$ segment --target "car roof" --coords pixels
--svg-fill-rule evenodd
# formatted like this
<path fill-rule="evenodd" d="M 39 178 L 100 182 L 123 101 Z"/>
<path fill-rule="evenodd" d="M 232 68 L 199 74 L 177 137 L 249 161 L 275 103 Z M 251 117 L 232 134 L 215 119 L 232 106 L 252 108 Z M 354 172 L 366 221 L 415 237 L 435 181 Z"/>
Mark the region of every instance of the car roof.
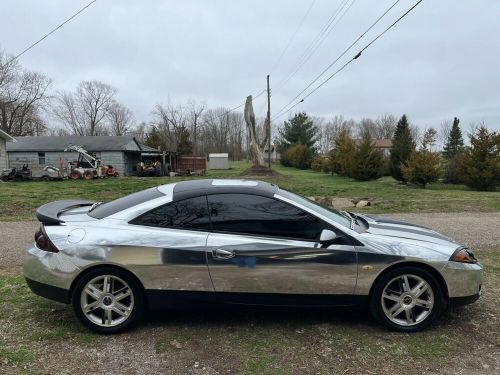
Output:
<path fill-rule="evenodd" d="M 268 182 L 240 179 L 200 179 L 194 180 L 176 182 L 173 187 L 173 200 L 177 200 L 200 195 L 223 194 L 231 193 L 234 194 L 253 194 L 273 197 L 272 196 L 278 191 L 278 186 Z M 158 188 L 160 192 L 172 189 L 171 184 L 159 186 Z"/>

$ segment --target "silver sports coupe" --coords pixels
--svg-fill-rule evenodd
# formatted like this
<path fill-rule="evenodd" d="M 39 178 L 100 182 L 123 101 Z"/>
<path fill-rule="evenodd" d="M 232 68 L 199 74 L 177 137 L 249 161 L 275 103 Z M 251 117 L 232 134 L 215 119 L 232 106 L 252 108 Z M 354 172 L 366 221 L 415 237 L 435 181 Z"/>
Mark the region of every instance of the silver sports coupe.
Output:
<path fill-rule="evenodd" d="M 408 332 L 421 330 L 435 322 L 447 306 L 472 303 L 479 297 L 483 280 L 483 269 L 469 249 L 428 228 L 392 219 L 329 209 L 269 183 L 245 180 L 217 180 L 203 179 L 166 184 L 138 192 L 107 203 L 76 200 L 56 201 L 40 207 L 36 212 L 41 226 L 28 250 L 24 266 L 24 275 L 31 290 L 38 295 L 73 306 L 76 314 L 83 324 L 99 333 L 113 333 L 122 331 L 137 322 L 146 308 L 169 308 L 190 301 L 213 301 L 222 303 L 285 306 L 367 306 L 378 321 L 392 329 Z"/>

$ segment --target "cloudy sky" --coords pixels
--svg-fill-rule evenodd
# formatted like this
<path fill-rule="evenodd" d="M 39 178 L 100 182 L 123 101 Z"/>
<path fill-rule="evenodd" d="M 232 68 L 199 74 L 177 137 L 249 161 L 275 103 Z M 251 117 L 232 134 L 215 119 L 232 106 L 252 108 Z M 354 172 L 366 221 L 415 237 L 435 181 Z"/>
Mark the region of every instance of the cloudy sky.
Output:
<path fill-rule="evenodd" d="M 191 98 L 212 107 L 235 107 L 244 101 L 246 95 L 264 90 L 266 74 L 271 74 L 272 112 L 276 113 L 308 84 L 396 0 L 305 0 L 301 1 L 269 0 L 240 1 L 220 0 L 141 0 L 99 0 L 77 18 L 20 58 L 21 64 L 30 69 L 42 72 L 53 79 L 53 90 L 71 90 L 82 80 L 102 80 L 118 88 L 118 100 L 132 109 L 138 121 L 150 121 L 153 105 L 169 100 L 182 104 Z M 413 122 L 422 127 L 437 126 L 444 120 L 458 115 L 466 130 L 471 122 L 485 121 L 491 129 L 500 129 L 500 0 L 424 0 L 413 12 L 379 40 L 358 59 L 294 109 L 320 116 L 375 117 L 383 113 L 408 114 Z M 90 1 L 88 0 L 0 0 L 0 48 L 10 53 L 17 53 Z M 367 43 L 417 1 L 401 0 L 374 29 L 361 40 L 330 72 L 352 57 Z M 295 70 L 304 55 L 343 2 L 345 13 L 308 60 L 284 85 L 283 80 Z M 257 115 L 264 114 L 264 95 L 254 103 Z"/>

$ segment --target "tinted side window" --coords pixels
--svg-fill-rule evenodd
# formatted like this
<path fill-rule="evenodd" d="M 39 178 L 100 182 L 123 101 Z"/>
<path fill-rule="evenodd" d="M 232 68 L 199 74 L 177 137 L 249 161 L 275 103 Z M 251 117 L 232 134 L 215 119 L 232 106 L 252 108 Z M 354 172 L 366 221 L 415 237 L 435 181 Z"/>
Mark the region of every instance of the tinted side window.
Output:
<path fill-rule="evenodd" d="M 275 199 L 255 195 L 237 194 L 208 195 L 209 209 L 213 230 L 218 231 L 268 236 L 315 240 L 319 239 L 323 225 L 317 218 L 293 206 Z"/>
<path fill-rule="evenodd" d="M 206 196 L 201 196 L 170 203 L 152 210 L 133 220 L 131 224 L 169 228 L 171 227 L 176 228 L 197 229 L 210 230 L 210 221 L 208 215 Z"/>
<path fill-rule="evenodd" d="M 141 191 L 140 191 L 100 205 L 88 213 L 89 216 L 99 219 L 109 216 L 121 211 L 148 201 L 164 196 L 156 187 Z"/>

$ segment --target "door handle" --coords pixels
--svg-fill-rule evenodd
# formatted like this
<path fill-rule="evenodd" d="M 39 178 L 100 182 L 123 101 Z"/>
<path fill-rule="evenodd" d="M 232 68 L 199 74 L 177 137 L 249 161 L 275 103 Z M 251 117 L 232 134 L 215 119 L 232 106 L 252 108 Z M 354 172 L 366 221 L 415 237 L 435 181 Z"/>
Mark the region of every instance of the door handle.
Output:
<path fill-rule="evenodd" d="M 235 255 L 233 251 L 225 249 L 226 248 L 217 248 L 213 250 L 212 249 L 212 254 L 213 258 L 218 259 L 230 259 L 234 257 Z"/>

